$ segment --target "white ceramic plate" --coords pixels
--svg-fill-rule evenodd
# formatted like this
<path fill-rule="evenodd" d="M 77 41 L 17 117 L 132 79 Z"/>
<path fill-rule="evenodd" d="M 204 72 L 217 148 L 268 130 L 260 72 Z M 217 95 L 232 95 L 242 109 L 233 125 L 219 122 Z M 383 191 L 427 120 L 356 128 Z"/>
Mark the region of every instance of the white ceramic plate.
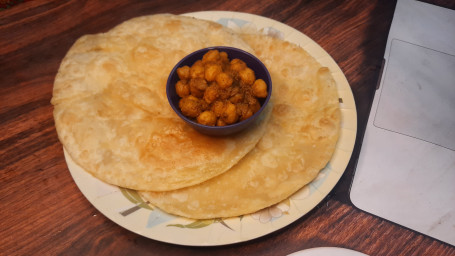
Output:
<path fill-rule="evenodd" d="M 156 208 L 152 208 L 145 204 L 135 191 L 125 189 L 107 184 L 95 178 L 73 162 L 65 150 L 65 156 L 69 169 L 77 185 L 87 199 L 104 215 L 119 225 L 133 232 L 152 239 L 175 244 L 201 246 L 209 246 L 229 244 L 245 241 L 263 236 L 286 226 L 303 216 L 316 206 L 334 187 L 342 175 L 350 159 L 353 149 L 356 136 L 357 124 L 357 118 L 355 104 L 351 89 L 343 73 L 333 59 L 316 43 L 300 32 L 282 23 L 263 17 L 244 13 L 213 11 L 190 13 L 185 15 L 214 21 L 238 31 L 257 31 L 270 34 L 299 45 L 307 51 L 323 65 L 329 67 L 337 83 L 339 96 L 342 101 L 340 105 L 342 116 L 341 134 L 334 154 L 328 165 L 320 173 L 316 179 L 289 198 L 278 204 L 253 214 L 226 219 L 219 219 L 199 221 L 187 219 L 170 215 Z"/>
<path fill-rule="evenodd" d="M 368 255 L 352 250 L 343 248 L 335 247 L 319 247 L 317 248 L 313 248 L 300 251 L 287 255 L 289 256 L 368 256 Z"/>

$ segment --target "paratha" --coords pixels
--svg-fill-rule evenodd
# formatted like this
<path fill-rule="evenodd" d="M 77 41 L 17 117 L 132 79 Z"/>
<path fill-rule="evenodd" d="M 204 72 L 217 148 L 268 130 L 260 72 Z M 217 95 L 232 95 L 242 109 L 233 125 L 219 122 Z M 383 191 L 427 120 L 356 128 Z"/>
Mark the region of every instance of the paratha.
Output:
<path fill-rule="evenodd" d="M 105 182 L 127 188 L 139 190 L 164 191 L 181 188 L 202 182 L 223 173 L 235 164 L 254 147 L 265 131 L 265 115 L 250 129 L 233 136 L 218 138 L 206 136 L 198 133 L 182 121 L 173 111 L 167 101 L 165 87 L 167 78 L 174 65 L 186 55 L 196 50 L 211 46 L 222 45 L 236 47 L 251 52 L 251 48 L 238 35 L 216 23 L 192 18 L 167 14 L 162 14 L 135 18 L 125 22 L 105 33 L 84 36 L 75 42 L 63 60 L 55 80 L 52 102 L 54 106 L 54 118 L 59 138 L 73 160 L 84 169 Z"/>
<path fill-rule="evenodd" d="M 145 200 L 169 213 L 195 219 L 202 219 L 237 216 L 254 212 L 282 201 L 313 180 L 329 161 L 335 149 L 340 131 L 340 112 L 336 85 L 328 68 L 322 67 L 319 63 L 300 47 L 273 37 L 262 35 L 243 35 L 244 40 L 251 45 L 257 55 L 265 64 L 270 71 L 273 82 L 273 98 L 274 106 L 271 118 L 266 127 L 266 132 L 254 149 L 250 152 L 228 171 L 200 184 L 173 191 L 161 192 L 140 192 Z"/>

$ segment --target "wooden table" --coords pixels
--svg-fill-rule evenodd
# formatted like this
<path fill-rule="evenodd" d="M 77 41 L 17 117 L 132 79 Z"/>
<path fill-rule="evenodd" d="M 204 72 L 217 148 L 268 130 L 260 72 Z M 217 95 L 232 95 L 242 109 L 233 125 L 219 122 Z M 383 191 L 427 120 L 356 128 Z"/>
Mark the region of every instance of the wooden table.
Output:
<path fill-rule="evenodd" d="M 35 0 L 22 3 L 0 12 L 0 240 L 0 255 L 183 255 L 194 254 L 211 255 L 215 254 L 232 255 L 285 255 L 305 248 L 335 246 L 353 249 L 371 255 L 455 255 L 455 248 L 356 209 L 350 202 L 348 193 L 362 137 L 379 74 L 387 37 L 396 2 L 375 0 L 285 1 L 272 0 L 260 1 L 233 0 L 219 1 L 207 0 L 197 1 L 179 0 L 129 1 L 123 0 L 101 1 L 76 0 L 56 1 Z M 122 228 L 102 215 L 86 200 L 77 187 L 68 171 L 54 125 L 51 103 L 53 81 L 61 61 L 67 51 L 77 38 L 85 34 L 103 32 L 122 22 L 135 16 L 166 12 L 177 14 L 203 10 L 224 10 L 254 13 L 286 23 L 307 35 L 323 47 L 334 59 L 344 72 L 350 84 L 356 100 L 358 116 L 358 136 L 353 155 L 345 173 L 333 191 L 314 210 L 287 227 L 261 238 L 238 244 L 215 247 L 190 247 L 167 244 L 142 237 Z M 439 5 L 454 9 L 455 1 L 431 1 Z"/>

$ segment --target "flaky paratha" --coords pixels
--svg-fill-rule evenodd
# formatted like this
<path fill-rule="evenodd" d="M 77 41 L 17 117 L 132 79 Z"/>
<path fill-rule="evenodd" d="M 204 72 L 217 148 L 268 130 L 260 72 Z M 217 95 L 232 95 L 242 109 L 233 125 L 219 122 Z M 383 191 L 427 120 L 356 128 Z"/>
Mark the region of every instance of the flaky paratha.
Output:
<path fill-rule="evenodd" d="M 237 135 L 223 138 L 210 137 L 199 134 L 183 122 L 172 110 L 167 101 L 165 87 L 167 78 L 174 65 L 187 54 L 196 50 L 210 46 L 221 45 L 237 47 L 251 52 L 250 48 L 238 35 L 216 23 L 192 18 L 165 14 L 140 17 L 124 22 L 106 33 L 83 36 L 71 48 L 62 62 L 54 84 L 53 99 L 55 123 L 60 140 L 74 161 L 84 169 L 105 182 L 132 189 L 162 191 L 180 188 L 199 183 L 222 173 L 230 168 L 252 149 L 263 134 L 265 126 L 258 122 L 255 127 Z"/>
<path fill-rule="evenodd" d="M 253 150 L 228 171 L 216 177 L 194 186 L 167 192 L 141 192 L 142 196 L 152 204 L 170 213 L 196 219 L 238 216 L 256 211 L 282 201 L 314 179 L 322 168 L 327 164 L 333 154 L 340 131 L 340 112 L 336 85 L 328 69 L 323 67 L 301 48 L 290 43 L 271 37 L 259 35 L 244 35 L 244 40 L 249 43 L 270 71 L 273 82 L 273 96 L 274 107 L 271 118 L 267 125 L 265 134 Z"/>

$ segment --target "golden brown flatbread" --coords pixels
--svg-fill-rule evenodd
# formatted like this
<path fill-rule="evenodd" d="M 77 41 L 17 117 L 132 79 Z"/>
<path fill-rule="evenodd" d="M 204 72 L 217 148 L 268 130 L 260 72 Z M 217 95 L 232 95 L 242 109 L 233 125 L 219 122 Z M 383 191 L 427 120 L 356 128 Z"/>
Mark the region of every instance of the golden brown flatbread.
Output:
<path fill-rule="evenodd" d="M 53 100 L 55 122 L 59 138 L 73 160 L 84 169 L 105 182 L 127 188 L 139 190 L 165 191 L 184 187 L 199 183 L 223 173 L 235 164 L 254 147 L 265 131 L 265 126 L 261 124 L 266 115 L 251 129 L 236 135 L 222 138 L 209 137 L 196 132 L 181 120 L 173 111 L 167 101 L 165 87 L 167 78 L 174 65 L 186 55 L 196 50 L 210 46 L 221 45 L 231 46 L 251 51 L 250 47 L 238 35 L 216 23 L 187 17 L 165 14 L 135 18 L 119 25 L 106 33 L 83 36 L 71 48 L 62 62 L 54 83 Z"/>
<path fill-rule="evenodd" d="M 322 168 L 328 163 L 335 149 L 340 130 L 340 112 L 336 85 L 328 69 L 323 67 L 301 48 L 290 43 L 271 37 L 259 35 L 243 35 L 244 40 L 249 43 L 270 71 L 273 82 L 273 93 L 272 98 L 274 105 L 272 116 L 267 125 L 265 134 L 253 150 L 228 171 L 216 177 L 194 186 L 167 192 L 141 192 L 142 196 L 152 204 L 170 213 L 190 218 L 201 219 L 237 216 L 254 212 L 282 201 L 314 179 Z"/>

